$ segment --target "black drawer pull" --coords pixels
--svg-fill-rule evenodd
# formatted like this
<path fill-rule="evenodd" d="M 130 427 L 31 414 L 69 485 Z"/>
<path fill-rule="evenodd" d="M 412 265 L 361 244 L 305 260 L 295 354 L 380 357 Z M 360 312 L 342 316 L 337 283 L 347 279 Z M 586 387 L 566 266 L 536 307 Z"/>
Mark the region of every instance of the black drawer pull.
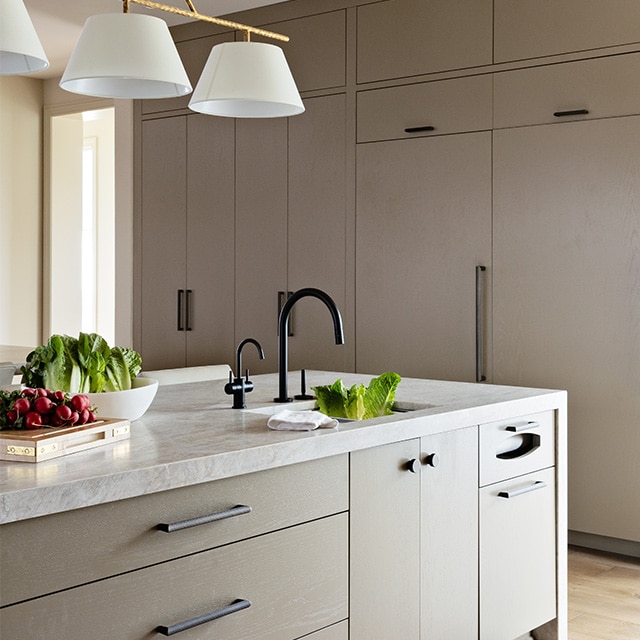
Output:
<path fill-rule="evenodd" d="M 509 499 L 534 491 L 538 490 L 543 489 L 547 486 L 546 482 L 542 481 L 535 481 L 534 483 L 528 486 L 522 488 L 509 491 L 502 491 L 498 493 L 498 497 Z"/>
<path fill-rule="evenodd" d="M 562 117 L 582 115 L 588 115 L 589 111 L 586 109 L 577 109 L 575 110 L 558 111 L 553 114 L 556 117 Z"/>
<path fill-rule="evenodd" d="M 206 623 L 240 611 L 251 607 L 251 602 L 244 599 L 237 599 L 229 605 L 203 615 L 169 626 L 158 626 L 155 631 L 166 636 L 170 636 Z"/>
<path fill-rule="evenodd" d="M 434 131 L 436 127 L 430 126 L 419 126 L 415 127 L 409 127 L 404 129 L 405 133 L 425 132 Z"/>
<path fill-rule="evenodd" d="M 212 514 L 201 516 L 172 523 L 161 523 L 157 525 L 157 529 L 169 533 L 205 524 L 222 520 L 241 515 L 251 512 L 251 507 L 244 505 L 237 505 L 228 509 L 216 512 Z"/>
<path fill-rule="evenodd" d="M 177 289 L 177 331 L 184 331 L 183 311 L 183 307 L 184 289 Z"/>
<path fill-rule="evenodd" d="M 528 421 L 527 423 L 518 425 L 509 425 L 505 427 L 506 432 L 507 431 L 516 433 L 519 432 L 540 427 L 540 423 L 536 421 Z"/>
<path fill-rule="evenodd" d="M 192 331 L 191 321 L 192 311 L 192 295 L 193 291 L 191 289 L 187 289 L 186 292 L 185 310 L 186 322 L 185 331 Z"/>

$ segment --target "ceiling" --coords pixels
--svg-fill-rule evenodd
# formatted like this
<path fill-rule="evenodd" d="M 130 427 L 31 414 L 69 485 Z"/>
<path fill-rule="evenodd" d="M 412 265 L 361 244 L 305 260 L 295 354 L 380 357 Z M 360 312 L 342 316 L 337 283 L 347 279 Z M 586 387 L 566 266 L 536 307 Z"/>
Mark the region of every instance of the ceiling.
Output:
<path fill-rule="evenodd" d="M 37 32 L 50 63 L 50 67 L 42 72 L 32 74 L 28 77 L 43 78 L 55 78 L 61 76 L 81 31 L 85 20 L 92 15 L 103 13 L 122 11 L 122 0 L 24 0 Z M 243 10 L 276 3 L 282 0 L 194 0 L 194 5 L 199 13 L 217 17 Z M 155 15 L 163 18 L 169 26 L 189 21 L 189 18 L 161 11 L 149 9 L 131 4 L 130 11 Z M 181 0 L 159 0 L 164 4 L 187 9 L 186 3 Z"/>

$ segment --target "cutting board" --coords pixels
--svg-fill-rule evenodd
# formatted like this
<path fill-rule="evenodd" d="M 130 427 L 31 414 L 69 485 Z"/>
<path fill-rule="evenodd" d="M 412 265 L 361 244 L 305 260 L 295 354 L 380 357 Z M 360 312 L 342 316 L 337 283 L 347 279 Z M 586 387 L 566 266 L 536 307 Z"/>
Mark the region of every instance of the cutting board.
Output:
<path fill-rule="evenodd" d="M 79 426 L 51 428 L 43 428 L 35 430 L 0 430 L 0 460 L 29 462 L 35 463 L 110 444 L 130 437 L 130 420 L 104 418 L 106 419 Z"/>

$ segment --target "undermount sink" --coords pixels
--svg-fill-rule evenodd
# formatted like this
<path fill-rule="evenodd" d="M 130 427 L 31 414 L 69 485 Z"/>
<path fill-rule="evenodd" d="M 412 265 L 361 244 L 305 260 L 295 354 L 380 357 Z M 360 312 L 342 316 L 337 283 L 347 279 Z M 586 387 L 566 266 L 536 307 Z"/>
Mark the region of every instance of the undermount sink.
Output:
<path fill-rule="evenodd" d="M 297 411 L 312 410 L 316 410 L 317 406 L 316 399 L 311 400 L 286 403 L 279 403 L 268 406 L 244 409 L 246 412 L 272 416 L 285 409 Z M 408 402 L 403 401 L 401 402 L 395 402 L 392 407 L 392 412 L 398 414 L 434 408 L 438 405 L 431 405 L 433 404 Z"/>

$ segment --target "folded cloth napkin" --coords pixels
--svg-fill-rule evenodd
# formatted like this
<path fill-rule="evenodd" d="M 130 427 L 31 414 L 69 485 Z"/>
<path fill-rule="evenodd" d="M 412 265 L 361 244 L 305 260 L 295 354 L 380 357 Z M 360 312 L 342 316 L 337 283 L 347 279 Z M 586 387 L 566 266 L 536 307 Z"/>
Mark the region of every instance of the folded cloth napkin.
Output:
<path fill-rule="evenodd" d="M 302 411 L 282 410 L 269 418 L 267 424 L 270 429 L 277 430 L 292 430 L 309 431 L 318 428 L 334 428 L 338 426 L 338 420 L 325 415 L 317 411 L 306 410 Z"/>

